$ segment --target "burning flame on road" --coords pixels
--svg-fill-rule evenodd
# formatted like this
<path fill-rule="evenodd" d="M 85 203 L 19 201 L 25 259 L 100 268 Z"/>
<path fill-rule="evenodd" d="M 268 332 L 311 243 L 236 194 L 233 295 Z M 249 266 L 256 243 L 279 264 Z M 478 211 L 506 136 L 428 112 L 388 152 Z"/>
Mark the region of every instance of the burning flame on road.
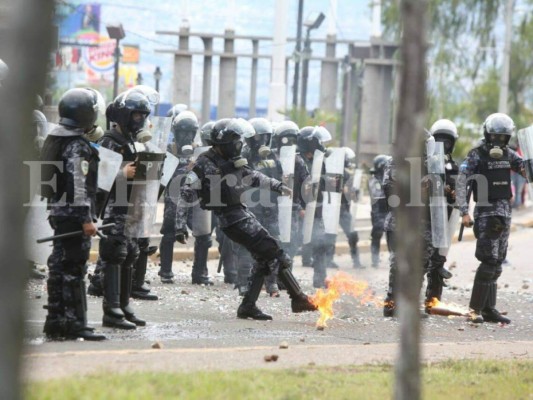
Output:
<path fill-rule="evenodd" d="M 434 296 L 428 303 L 427 301 L 425 305 L 429 312 L 429 314 L 435 315 L 448 316 L 467 316 L 469 311 L 458 305 L 454 304 L 450 303 L 451 304 L 444 303 L 440 301 Z"/>
<path fill-rule="evenodd" d="M 326 281 L 327 289 L 318 289 L 316 293 L 311 298 L 311 302 L 318 307 L 320 313 L 320 317 L 316 324 L 318 328 L 327 327 L 327 321 L 333 318 L 334 314 L 333 308 L 333 304 L 339 299 L 341 295 L 349 295 L 360 300 L 361 304 L 373 303 L 377 305 L 382 305 L 381 301 L 375 297 L 369 287 L 368 283 L 364 281 L 358 281 L 348 274 L 343 272 L 337 272 L 334 276 Z"/>

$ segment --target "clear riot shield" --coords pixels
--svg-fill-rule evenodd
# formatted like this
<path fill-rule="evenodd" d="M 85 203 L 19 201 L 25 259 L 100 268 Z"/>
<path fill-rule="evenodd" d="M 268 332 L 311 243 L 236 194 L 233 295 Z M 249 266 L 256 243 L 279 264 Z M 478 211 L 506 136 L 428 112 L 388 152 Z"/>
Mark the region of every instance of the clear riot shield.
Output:
<path fill-rule="evenodd" d="M 192 214 L 192 232 L 194 237 L 199 236 L 211 234 L 212 230 L 211 213 L 209 210 L 205 210 L 200 207 L 199 204 L 193 205 Z M 198 157 L 198 156 L 208 150 L 209 150 L 210 146 L 203 146 L 194 148 L 192 159 L 194 162 Z"/>
<path fill-rule="evenodd" d="M 162 170 L 161 183 L 162 186 L 166 187 L 179 165 L 179 158 L 169 152 L 166 152 L 166 155 Z"/>
<path fill-rule="evenodd" d="M 322 165 L 324 160 L 324 153 L 319 150 L 315 150 L 314 155 L 310 178 L 311 192 L 311 200 L 307 203 L 305 213 L 303 225 L 303 244 L 307 244 L 310 243 L 312 236 L 315 212 L 316 209 L 317 197 L 320 181 L 322 169 Z"/>
<path fill-rule="evenodd" d="M 167 142 L 171 124 L 170 118 L 162 117 L 155 117 L 152 121 L 152 139 L 144 144 L 136 143 L 135 144 L 137 150 L 136 171 L 129 200 L 128 212 L 125 225 L 125 233 L 127 237 L 140 238 L 150 237 L 154 228 L 156 215 L 162 169 L 166 153 Z"/>
<path fill-rule="evenodd" d="M 527 179 L 531 187 L 533 187 L 533 126 L 527 127 L 529 128 L 519 130 L 517 133 L 519 144 L 523 154 L 524 164 Z"/>
<path fill-rule="evenodd" d="M 326 180 L 326 190 L 323 194 L 322 214 L 324 223 L 325 231 L 328 234 L 336 235 L 338 230 L 342 197 L 343 180 L 345 157 L 345 148 L 332 148 L 329 156 L 325 158 Z"/>
<path fill-rule="evenodd" d="M 353 176 L 352 187 L 352 193 L 356 193 L 360 192 L 361 184 L 363 173 L 363 169 L 356 169 Z M 351 227 L 350 231 L 352 232 L 356 231 L 357 209 L 357 202 L 354 197 L 351 200 L 350 207 L 351 223 L 350 227 Z"/>
<path fill-rule="evenodd" d="M 122 166 L 123 156 L 119 153 L 113 151 L 94 143 L 90 143 L 98 150 L 99 155 L 98 176 L 98 188 L 107 192 L 111 191 L 114 181 Z"/>
<path fill-rule="evenodd" d="M 461 217 L 460 212 L 457 208 L 453 208 L 452 212 L 448 221 L 448 228 L 447 232 L 448 242 L 448 247 L 443 248 L 439 248 L 439 254 L 446 257 L 448 253 L 452 243 L 453 237 L 456 231 L 460 224 Z"/>
<path fill-rule="evenodd" d="M 432 243 L 435 248 L 445 248 L 449 247 L 448 232 L 448 226 L 447 203 L 444 191 L 445 164 L 444 157 L 444 150 L 443 143 L 436 142 L 431 145 L 435 147 L 431 154 L 428 147 L 427 160 L 427 168 L 430 179 L 431 177 L 430 209 L 432 236 Z"/>
<path fill-rule="evenodd" d="M 283 243 L 290 243 L 291 239 L 292 215 L 293 199 L 288 196 L 283 196 L 279 195 L 277 199 L 278 205 L 278 223 L 280 234 L 280 241 Z M 282 180 L 291 190 L 293 189 L 296 149 L 295 145 L 290 146 L 282 146 L 280 149 L 279 159 L 281 164 L 283 176 L 282 175 Z"/>
<path fill-rule="evenodd" d="M 43 199 L 39 196 L 35 196 L 32 200 L 25 221 L 25 252 L 27 259 L 37 264 L 47 265 L 47 260 L 52 251 L 52 242 L 37 244 L 36 240 L 44 237 L 53 236 L 54 232 L 50 225 L 48 220 L 49 214 L 47 210 L 47 200 Z"/>

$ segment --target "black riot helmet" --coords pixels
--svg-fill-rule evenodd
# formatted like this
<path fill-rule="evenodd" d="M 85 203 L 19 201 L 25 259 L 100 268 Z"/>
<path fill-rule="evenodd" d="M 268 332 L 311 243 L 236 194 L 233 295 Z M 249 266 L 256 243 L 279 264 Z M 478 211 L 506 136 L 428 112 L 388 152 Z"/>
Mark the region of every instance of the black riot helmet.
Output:
<path fill-rule="evenodd" d="M 308 126 L 301 129 L 298 138 L 297 142 L 299 151 L 303 154 L 308 153 L 314 154 L 315 150 L 325 151 L 323 144 L 331 140 L 331 135 L 327 129 L 321 126 Z"/>
<path fill-rule="evenodd" d="M 216 122 L 211 132 L 211 140 L 212 146 L 218 149 L 224 158 L 229 159 L 239 158 L 243 145 L 243 140 L 252 136 L 256 133 L 251 124 L 244 120 L 235 118 L 229 119 L 225 118 Z"/>
<path fill-rule="evenodd" d="M 203 146 L 211 146 L 211 132 L 214 126 L 215 126 L 215 122 L 214 121 L 210 121 L 206 123 L 200 128 L 200 138 Z"/>
<path fill-rule="evenodd" d="M 451 154 L 453 151 L 456 142 L 458 138 L 457 128 L 455 124 L 450 120 L 446 119 L 439 119 L 431 126 L 430 131 L 436 142 L 442 142 L 444 147 L 445 154 Z"/>
<path fill-rule="evenodd" d="M 180 113 L 173 119 L 171 128 L 176 145 L 177 150 L 179 154 L 188 156 L 192 154 L 193 150 L 193 143 L 199 127 L 199 123 L 195 114 L 190 111 L 184 111 Z"/>
<path fill-rule="evenodd" d="M 129 90 L 118 95 L 111 108 L 111 120 L 117 124 L 123 134 L 130 134 L 135 139 L 137 133 L 141 131 L 144 128 L 147 117 L 151 112 L 149 99 L 144 94 L 139 91 L 133 90 Z"/>
<path fill-rule="evenodd" d="M 257 154 L 261 157 L 266 157 L 271 153 L 270 146 L 272 136 L 273 132 L 272 124 L 268 120 L 264 118 L 253 118 L 248 121 L 252 126 L 255 132 L 254 136 L 250 138 L 246 138 L 246 143 L 250 149 L 253 154 Z"/>
<path fill-rule="evenodd" d="M 297 124 L 292 121 L 283 121 L 275 128 L 274 133 L 273 140 L 276 144 L 279 150 L 282 146 L 296 145 L 297 143 L 299 132 L 299 128 Z"/>
<path fill-rule="evenodd" d="M 99 112 L 104 112 L 105 106 L 104 100 L 99 92 L 90 88 L 73 88 L 64 93 L 59 102 L 58 108 L 59 114 L 59 124 L 71 129 L 82 129 L 86 131 L 93 129 Z"/>
<path fill-rule="evenodd" d="M 373 166 L 370 171 L 371 173 L 379 175 L 383 174 L 384 170 L 385 167 L 387 163 L 391 158 L 390 156 L 382 154 L 380 154 L 375 157 L 373 161 Z"/>
<path fill-rule="evenodd" d="M 512 135 L 515 129 L 515 125 L 512 119 L 508 115 L 501 113 L 495 113 L 488 116 L 483 125 L 483 131 L 486 142 L 493 147 L 503 148 L 507 146 Z"/>

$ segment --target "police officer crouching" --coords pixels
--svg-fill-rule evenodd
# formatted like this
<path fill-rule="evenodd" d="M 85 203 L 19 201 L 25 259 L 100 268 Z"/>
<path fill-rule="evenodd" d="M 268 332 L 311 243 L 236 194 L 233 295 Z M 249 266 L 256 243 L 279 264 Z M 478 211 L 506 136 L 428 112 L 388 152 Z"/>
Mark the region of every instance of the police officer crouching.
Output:
<path fill-rule="evenodd" d="M 268 188 L 281 194 L 292 194 L 291 190 L 282 183 L 248 167 L 246 160 L 241 157 L 241 153 L 244 137 L 253 134 L 245 129 L 240 121 L 235 119 L 225 119 L 216 123 L 211 133 L 212 148 L 199 156 L 188 175 L 185 184 L 182 188 L 177 220 L 184 239 L 188 237 L 186 226 L 186 209 L 180 203 L 191 205 L 198 199 L 202 208 L 212 210 L 218 219 L 221 228 L 228 238 L 246 248 L 252 255 L 256 262 L 250 277 L 249 287 L 237 312 L 237 317 L 245 319 L 270 320 L 271 316 L 264 313 L 255 305 L 267 274 L 278 271 L 278 278 L 286 288 L 291 298 L 292 312 L 314 311 L 316 308 L 300 288 L 290 269 L 291 265 L 290 259 L 277 242 L 247 209 L 241 200 L 241 196 L 248 187 Z"/>
<path fill-rule="evenodd" d="M 502 264 L 506 256 L 511 220 L 511 170 L 525 176 L 524 163 L 518 154 L 507 146 L 516 127 L 510 117 L 501 113 L 490 114 L 483 124 L 484 138 L 479 146 L 471 150 L 459 168 L 460 175 L 457 184 L 457 197 L 461 212 L 463 226 L 474 226 L 474 233 L 477 239 L 475 256 L 481 262 L 476 272 L 470 302 L 471 313 L 470 320 L 475 323 L 490 322 L 509 324 L 511 320 L 503 315 L 495 308 L 497 296 L 497 281 L 502 272 Z M 467 190 L 472 192 L 476 203 L 473 222 L 468 212 Z M 486 179 L 479 179 L 476 174 Z M 467 189 L 468 184 L 473 189 Z M 468 182 L 471 176 L 472 181 Z"/>
<path fill-rule="evenodd" d="M 43 166 L 43 181 L 49 181 L 55 176 L 57 180 L 57 187 L 43 186 L 42 195 L 49 199 L 50 211 L 50 223 L 57 235 L 83 230 L 83 235 L 71 238 L 54 240 L 53 250 L 48 260 L 49 275 L 47 283 L 48 301 L 46 308 L 48 312 L 44 326 L 44 332 L 48 339 L 81 339 L 95 341 L 105 340 L 105 336 L 93 333 L 93 328 L 87 327 L 87 306 L 84 281 L 91 244 L 90 236 L 94 236 L 97 232 L 95 202 L 98 173 L 98 152 L 84 136 L 94 130 L 98 112 L 104 109 L 103 99 L 96 90 L 78 88 L 67 91 L 59 101 L 59 126 L 50 133 L 44 142 L 41 159 L 46 162 L 62 163 L 62 167 L 57 168 L 51 164 Z"/>

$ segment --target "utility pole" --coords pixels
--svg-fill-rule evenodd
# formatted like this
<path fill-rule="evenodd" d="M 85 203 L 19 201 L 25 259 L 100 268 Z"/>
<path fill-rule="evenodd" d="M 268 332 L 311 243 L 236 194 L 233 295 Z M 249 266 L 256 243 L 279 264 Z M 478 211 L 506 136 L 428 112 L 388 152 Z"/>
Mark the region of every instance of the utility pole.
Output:
<path fill-rule="evenodd" d="M 0 251 L 2 255 L 0 289 L 0 341 L 2 348 L 0 352 L 0 399 L 22 399 L 26 393 L 22 389 L 22 363 L 32 362 L 22 358 L 24 324 L 27 319 L 24 290 L 29 274 L 29 265 L 24 253 L 24 215 L 29 211 L 23 204 L 29 202 L 30 183 L 30 168 L 22 162 L 32 161 L 31 151 L 32 147 L 31 138 L 35 135 L 31 116 L 35 94 L 44 92 L 48 61 L 52 45 L 52 17 L 54 13 L 55 2 L 51 0 L 20 0 L 16 1 L 0 1 L 0 55 L 9 68 L 8 77 L 2 81 L 0 92 L 0 135 L 3 145 L 0 149 L 0 185 L 3 189 L 0 194 L 0 219 L 5 227 L 0 232 Z M 12 132 L 21 133 L 14 136 Z"/>
<path fill-rule="evenodd" d="M 285 47 L 287 40 L 287 30 L 288 0 L 276 0 L 275 7 L 275 14 L 277 17 L 275 21 L 273 43 L 272 66 L 272 71 L 269 92 L 268 117 L 271 121 L 284 121 L 284 116 L 278 112 L 286 108 L 286 82 L 285 77 L 286 73 L 285 52 Z"/>
<path fill-rule="evenodd" d="M 515 0 L 507 0 L 505 7 L 505 40 L 503 54 L 502 68 L 500 78 L 500 89 L 498 111 L 502 113 L 508 113 L 508 95 L 509 85 L 510 63 L 512 36 L 513 14 Z"/>
<path fill-rule="evenodd" d="M 424 124 L 426 112 L 426 32 L 428 0 L 402 0 L 400 5 L 403 29 L 401 47 L 402 63 L 399 99 L 403 100 L 399 103 L 397 119 L 397 140 L 394 149 L 394 160 L 397 168 L 395 189 L 399 205 L 396 209 L 397 233 L 402 232 L 401 240 L 395 241 L 397 266 L 394 298 L 400 325 L 400 339 L 398 357 L 395 366 L 395 381 L 394 396 L 395 400 L 417 400 L 421 398 L 420 368 L 420 319 L 419 300 L 422 278 L 422 226 L 413 229 L 412 221 L 419 221 L 426 210 L 421 206 L 410 204 L 412 185 L 420 185 L 420 180 L 411 178 L 411 168 L 421 171 L 421 150 L 424 137 Z M 388 200 L 391 207 L 394 199 L 392 195 Z"/>
<path fill-rule="evenodd" d="M 293 91 L 292 102 L 293 108 L 297 108 L 298 104 L 299 77 L 300 69 L 301 49 L 302 29 L 304 0 L 299 0 L 298 6 L 297 27 L 296 41 L 296 45 L 294 53 L 295 59 L 294 73 L 293 84 Z"/>
<path fill-rule="evenodd" d="M 381 0 L 375 0 L 372 4 L 372 35 L 370 36 L 377 37 L 381 37 L 382 35 L 381 22 Z"/>

